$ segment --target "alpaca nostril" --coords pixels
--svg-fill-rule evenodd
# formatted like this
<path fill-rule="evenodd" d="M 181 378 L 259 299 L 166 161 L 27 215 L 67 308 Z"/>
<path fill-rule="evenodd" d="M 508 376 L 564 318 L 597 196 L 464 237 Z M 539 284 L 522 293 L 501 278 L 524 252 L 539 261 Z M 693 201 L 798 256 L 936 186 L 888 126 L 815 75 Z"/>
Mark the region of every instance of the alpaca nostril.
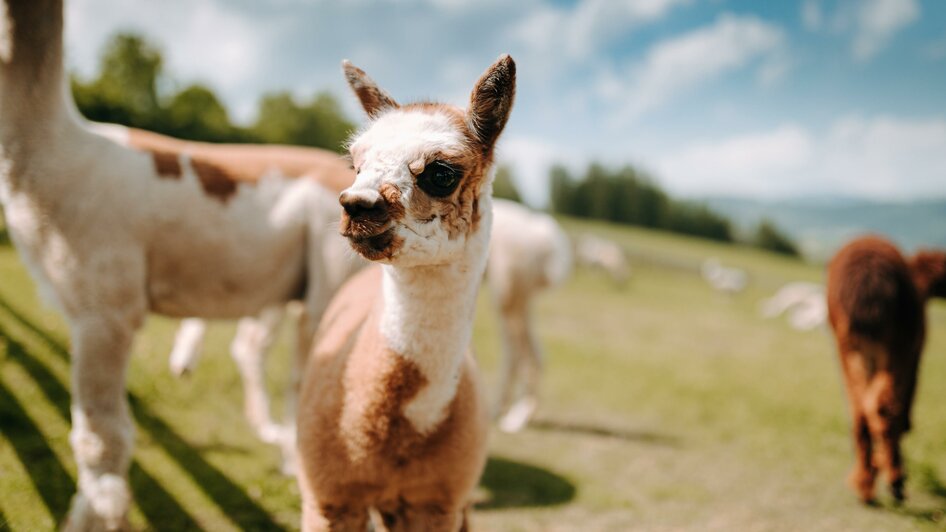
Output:
<path fill-rule="evenodd" d="M 387 205 L 379 193 L 373 197 L 360 193 L 348 191 L 343 191 L 339 198 L 340 203 L 350 218 L 356 219 L 364 219 L 379 220 L 387 217 Z"/>

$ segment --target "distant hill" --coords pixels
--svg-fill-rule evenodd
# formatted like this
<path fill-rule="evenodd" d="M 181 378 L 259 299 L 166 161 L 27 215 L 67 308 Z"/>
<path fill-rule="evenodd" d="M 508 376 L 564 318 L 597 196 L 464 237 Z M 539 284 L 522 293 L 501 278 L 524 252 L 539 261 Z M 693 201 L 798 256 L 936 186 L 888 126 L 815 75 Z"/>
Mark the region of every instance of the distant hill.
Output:
<path fill-rule="evenodd" d="M 906 251 L 911 252 L 918 247 L 946 247 L 946 198 L 942 199 L 907 202 L 881 202 L 842 197 L 801 198 L 777 201 L 751 200 L 727 197 L 713 197 L 703 199 L 709 207 L 730 217 L 740 231 L 749 231 L 763 218 L 769 218 L 797 241 L 806 257 L 818 261 L 828 259 L 840 245 L 852 238 L 865 233 L 878 233 L 892 239 Z"/>

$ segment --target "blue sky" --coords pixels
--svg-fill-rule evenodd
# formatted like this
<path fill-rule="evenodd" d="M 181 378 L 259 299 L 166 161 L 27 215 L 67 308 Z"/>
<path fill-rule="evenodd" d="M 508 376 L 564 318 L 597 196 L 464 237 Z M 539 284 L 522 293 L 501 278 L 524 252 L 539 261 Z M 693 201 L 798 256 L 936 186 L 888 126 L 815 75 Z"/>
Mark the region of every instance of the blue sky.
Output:
<path fill-rule="evenodd" d="M 831 195 L 903 200 L 946 196 L 946 2 L 935 0 L 815 0 L 760 2 L 744 0 L 256 0 L 67 0 L 67 57 L 72 69 L 91 75 L 104 42 L 119 29 L 143 32 L 162 48 L 171 76 L 183 83 L 201 80 L 222 95 L 237 120 L 251 120 L 258 96 L 268 90 L 288 89 L 303 97 L 323 88 L 338 94 L 352 118 L 363 118 L 343 83 L 338 62 L 345 57 L 361 67 L 402 101 L 432 98 L 463 105 L 476 78 L 500 53 L 511 52 L 519 67 L 518 100 L 501 147 L 501 160 L 512 165 L 522 190 L 534 205 L 545 202 L 547 167 L 556 162 L 578 169 L 591 160 L 639 166 L 674 193 L 687 196 L 728 195 L 762 198 Z"/>

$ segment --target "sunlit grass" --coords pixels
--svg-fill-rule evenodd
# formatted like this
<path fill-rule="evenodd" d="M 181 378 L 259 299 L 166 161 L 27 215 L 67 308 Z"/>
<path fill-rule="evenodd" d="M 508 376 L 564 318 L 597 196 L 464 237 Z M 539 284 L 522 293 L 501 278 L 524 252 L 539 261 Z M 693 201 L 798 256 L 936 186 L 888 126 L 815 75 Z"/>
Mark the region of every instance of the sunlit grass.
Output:
<path fill-rule="evenodd" d="M 538 331 L 546 352 L 546 377 L 537 421 L 520 435 L 493 434 L 490 463 L 479 492 L 474 524 L 485 530 L 622 530 L 626 528 L 716 530 L 899 530 L 943 527 L 946 508 L 946 435 L 946 355 L 946 305 L 933 305 L 913 432 L 906 440 L 909 501 L 895 509 L 884 494 L 881 508 L 862 508 L 843 484 L 851 457 L 846 410 L 832 341 L 827 331 L 795 332 L 783 321 L 758 318 L 758 302 L 788 280 L 820 280 L 822 268 L 743 247 L 721 245 L 659 233 L 569 220 L 569 231 L 596 230 L 619 242 L 632 256 L 633 279 L 619 291 L 604 277 L 581 269 L 566 285 L 542 297 L 536 306 Z M 298 528 L 299 500 L 294 480 L 279 476 L 277 450 L 258 443 L 243 418 L 239 379 L 226 351 L 233 326 L 224 324 L 212 328 L 204 359 L 191 377 L 178 381 L 165 369 L 176 321 L 154 317 L 137 340 L 128 382 L 138 429 L 132 481 L 138 503 L 132 517 L 135 527 L 174 530 L 202 527 L 208 530 Z M 75 468 L 68 444 L 68 342 L 63 321 L 37 301 L 34 286 L 9 246 L 0 249 L 0 530 L 51 529 L 60 520 L 74 488 Z M 710 255 L 749 271 L 750 289 L 734 298 L 715 293 L 698 277 L 699 264 Z M 490 390 L 495 389 L 498 345 L 495 318 L 484 293 L 476 322 L 476 349 Z M 271 360 L 271 387 L 277 392 L 288 371 L 288 338 L 283 337 Z"/>

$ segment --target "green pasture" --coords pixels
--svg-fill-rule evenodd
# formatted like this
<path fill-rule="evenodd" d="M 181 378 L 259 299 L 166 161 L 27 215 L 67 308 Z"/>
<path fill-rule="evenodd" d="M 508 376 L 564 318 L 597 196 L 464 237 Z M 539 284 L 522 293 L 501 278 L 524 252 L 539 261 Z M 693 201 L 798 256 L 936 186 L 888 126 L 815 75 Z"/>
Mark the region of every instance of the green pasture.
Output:
<path fill-rule="evenodd" d="M 619 290 L 597 271 L 579 270 L 566 285 L 542 297 L 535 307 L 537 329 L 547 355 L 541 407 L 533 424 L 518 435 L 494 433 L 474 517 L 476 530 L 546 531 L 567 530 L 937 530 L 946 526 L 946 304 L 931 305 L 929 336 L 914 415 L 914 432 L 904 440 L 909 476 L 907 502 L 898 508 L 882 488 L 878 507 L 859 505 L 844 483 L 852 458 L 845 401 L 833 344 L 827 331 L 796 332 L 783 320 L 764 320 L 758 314 L 759 302 L 789 280 L 821 280 L 823 268 L 751 249 L 602 224 L 565 220 L 571 233 L 593 231 L 618 241 L 629 253 L 633 270 L 631 283 Z M 137 425 L 136 448 L 130 476 L 136 499 L 131 521 L 137 529 L 273 530 L 298 528 L 299 500 L 294 480 L 280 475 L 277 449 L 258 443 L 243 418 L 239 379 L 226 351 L 234 326 L 222 323 L 212 328 L 204 359 L 191 377 L 177 380 L 166 369 L 176 321 L 153 316 L 138 337 L 129 376 L 129 396 Z M 11 246 L 0 244 L 0 530 L 51 530 L 62 520 L 75 487 L 75 467 L 69 446 L 69 370 L 67 330 L 62 320 L 39 302 L 34 285 Z M 475 347 L 490 392 L 495 389 L 498 345 L 496 320 L 484 292 L 476 320 Z M 701 262 L 712 255 L 750 272 L 750 289 L 731 297 L 712 291 L 698 274 Z M 272 387 L 277 393 L 287 374 L 289 337 L 285 333 L 271 359 Z"/>

